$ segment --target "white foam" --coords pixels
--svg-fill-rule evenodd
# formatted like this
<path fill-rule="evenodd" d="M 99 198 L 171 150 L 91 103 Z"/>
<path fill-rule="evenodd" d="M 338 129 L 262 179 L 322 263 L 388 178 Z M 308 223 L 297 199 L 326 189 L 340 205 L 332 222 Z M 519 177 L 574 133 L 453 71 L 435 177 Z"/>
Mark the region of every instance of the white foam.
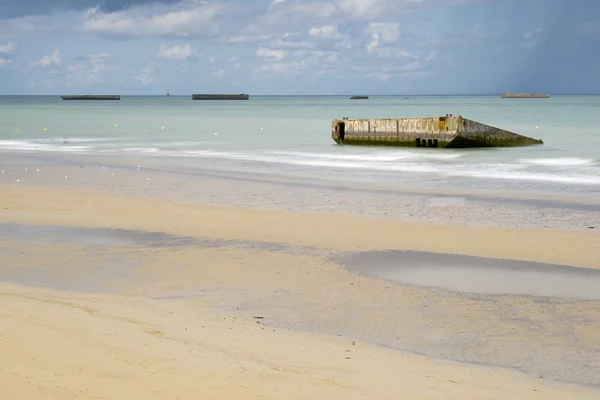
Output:
<path fill-rule="evenodd" d="M 529 159 L 522 159 L 518 161 L 525 164 L 539 165 L 546 166 L 574 166 L 594 164 L 594 160 L 589 159 L 577 158 L 571 158 L 566 157 L 562 158 L 551 158 Z"/>
<path fill-rule="evenodd" d="M 100 142 L 104 142 L 108 141 L 115 140 L 114 138 L 97 138 L 75 137 L 65 137 L 63 138 L 37 139 L 32 139 L 31 142 L 36 143 L 79 143 Z"/>
<path fill-rule="evenodd" d="M 63 145 L 59 146 L 39 143 L 35 143 L 27 141 L 2 140 L 0 143 L 0 149 L 5 150 L 12 151 L 41 152 L 50 152 L 54 151 L 59 152 L 75 152 L 88 150 L 92 147 L 88 146 L 73 146 Z"/>
<path fill-rule="evenodd" d="M 600 185 L 600 175 L 583 175 L 579 174 L 563 175 L 547 173 L 514 172 L 500 173 L 490 170 L 488 171 L 464 171 L 460 173 L 447 172 L 446 174 L 450 176 L 460 176 L 493 179 L 547 182 L 569 184 L 592 185 Z"/>
<path fill-rule="evenodd" d="M 464 154 L 456 153 L 436 153 L 438 154 L 431 153 L 408 151 L 379 152 L 356 154 L 322 153 L 315 153 L 291 151 L 267 151 L 264 153 L 279 156 L 288 156 L 306 158 L 341 160 L 372 161 L 386 161 L 388 162 L 412 159 L 423 159 L 446 160 L 456 159 L 462 156 Z"/>

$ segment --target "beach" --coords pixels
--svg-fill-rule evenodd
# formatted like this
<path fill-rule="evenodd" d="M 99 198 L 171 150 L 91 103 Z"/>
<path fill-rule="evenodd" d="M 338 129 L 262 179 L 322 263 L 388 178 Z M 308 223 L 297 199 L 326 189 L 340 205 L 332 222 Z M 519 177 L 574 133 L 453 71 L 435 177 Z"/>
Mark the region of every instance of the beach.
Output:
<path fill-rule="evenodd" d="M 61 396 L 157 398 L 227 397 L 252 398 L 395 398 L 399 395 L 446 399 L 449 394 L 462 398 L 596 398 L 598 394 L 598 299 L 568 295 L 476 294 L 432 286 L 409 285 L 367 275 L 344 263 L 343 257 L 391 250 L 454 254 L 566 265 L 593 274 L 600 268 L 598 232 L 588 229 L 513 228 L 426 222 L 337 213 L 300 212 L 263 208 L 204 205 L 177 197 L 170 199 L 141 195 L 151 185 L 161 185 L 160 178 L 137 171 L 137 165 L 116 175 L 99 167 L 86 174 L 86 167 L 69 164 L 38 168 L 43 162 L 31 165 L 19 184 L 6 176 L 1 185 L 2 295 L 2 351 L 5 360 L 2 385 L 9 398 L 57 398 Z M 94 174 L 113 182 L 90 189 Z M 42 168 L 61 169 L 51 181 Z M 161 191 L 163 196 L 179 191 Z"/>
<path fill-rule="evenodd" d="M 212 149 L 218 156 L 173 157 L 118 149 L 73 149 L 77 142 L 58 144 L 58 134 L 43 145 L 57 148 L 15 148 L 15 138 L 0 150 L 0 350 L 2 357 L 0 384 L 6 399 L 112 398 L 369 399 L 417 398 L 422 399 L 597 399 L 600 395 L 600 297 L 600 207 L 594 161 L 571 170 L 533 171 L 536 182 L 514 179 L 509 186 L 453 176 L 444 185 L 436 172 L 416 176 L 408 171 L 373 175 L 373 165 L 362 165 L 378 154 L 336 148 L 335 158 L 354 167 L 285 164 L 239 157 L 241 150 Z M 385 150 L 388 165 L 414 168 L 414 156 L 431 167 L 431 158 L 453 153 L 415 153 L 411 150 Z M 459 158 L 482 159 L 484 153 L 457 153 Z M 323 161 L 305 149 L 299 159 Z M 47 139 L 34 138 L 17 139 L 29 146 Z M 516 155 L 495 153 L 496 161 Z M 446 167 L 463 170 L 463 164 Z M 473 170 L 484 167 L 473 161 Z"/>

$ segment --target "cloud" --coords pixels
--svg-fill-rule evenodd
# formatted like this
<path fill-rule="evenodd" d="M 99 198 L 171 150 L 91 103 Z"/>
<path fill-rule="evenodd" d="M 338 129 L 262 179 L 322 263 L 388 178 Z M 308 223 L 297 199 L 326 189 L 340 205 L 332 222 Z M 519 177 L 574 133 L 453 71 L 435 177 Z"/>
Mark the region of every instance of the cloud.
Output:
<path fill-rule="evenodd" d="M 211 74 L 214 76 L 219 78 L 224 77 L 226 73 L 225 72 L 223 69 L 217 69 Z"/>
<path fill-rule="evenodd" d="M 285 0 L 273 0 L 269 6 L 268 10 L 270 11 L 271 10 L 276 6 L 279 4 L 285 3 L 287 1 Z"/>
<path fill-rule="evenodd" d="M 154 67 L 151 65 L 147 65 L 134 75 L 134 79 L 142 85 L 142 86 L 146 86 L 150 84 L 155 82 L 154 73 Z"/>
<path fill-rule="evenodd" d="M 326 26 L 315 27 L 311 27 L 308 32 L 309 36 L 327 39 L 337 39 L 343 37 L 338 31 L 336 26 L 330 25 L 324 25 Z"/>
<path fill-rule="evenodd" d="M 165 45 L 161 45 L 158 53 L 157 58 L 166 60 L 181 61 L 185 61 L 191 57 L 193 53 L 190 43 L 179 45 L 175 45 L 170 47 Z"/>
<path fill-rule="evenodd" d="M 398 48 L 388 47 L 383 48 L 377 48 L 370 50 L 370 51 L 375 53 L 378 58 L 418 58 L 417 56 L 405 50 Z"/>
<path fill-rule="evenodd" d="M 236 35 L 226 39 L 226 42 L 233 44 L 243 44 L 257 42 L 268 41 L 278 36 L 274 34 L 243 34 L 241 35 Z"/>
<path fill-rule="evenodd" d="M 387 10 L 398 4 L 404 2 L 401 0 L 337 0 L 337 6 L 342 13 L 344 13 L 351 18 L 360 19 L 368 19 L 376 17 L 382 14 Z"/>
<path fill-rule="evenodd" d="M 0 53 L 8 54 L 12 54 L 16 47 L 13 43 L 10 42 L 3 45 L 0 45 Z"/>
<path fill-rule="evenodd" d="M 224 8 L 224 6 L 200 1 L 189 0 L 170 6 L 159 3 L 155 3 L 148 5 L 140 5 L 124 11 L 112 12 L 104 12 L 93 8 L 94 12 L 86 12 L 83 17 L 83 22 L 79 29 L 86 32 L 127 37 L 149 37 L 153 36 L 164 37 L 175 37 L 208 36 L 214 33 L 216 26 L 214 19 Z"/>
<path fill-rule="evenodd" d="M 300 49 L 286 54 L 291 59 L 284 61 L 278 60 L 272 61 L 256 69 L 255 72 L 264 77 L 280 76 L 304 74 L 311 75 L 319 75 L 337 73 L 339 74 L 339 71 L 334 72 L 333 65 L 339 61 L 339 53 L 334 51 L 321 51 Z"/>
<path fill-rule="evenodd" d="M 373 39 L 366 45 L 366 49 L 370 52 L 374 50 L 380 45 L 392 44 L 397 41 L 400 36 L 399 25 L 398 23 L 370 23 L 368 26 L 368 31 Z"/>
<path fill-rule="evenodd" d="M 271 43 L 272 47 L 281 48 L 303 48 L 307 49 L 314 48 L 315 44 L 311 42 L 307 41 L 288 41 L 279 39 Z"/>
<path fill-rule="evenodd" d="M 437 55 L 437 52 L 435 51 L 431 51 L 427 57 L 426 57 L 425 61 L 429 62 L 435 59 Z"/>
<path fill-rule="evenodd" d="M 3 45 L 0 45 L 0 67 L 4 66 L 5 67 L 11 64 L 12 64 L 12 54 L 16 47 L 14 44 L 9 42 Z"/>
<path fill-rule="evenodd" d="M 61 65 L 61 57 L 62 57 L 60 49 L 58 49 L 58 48 L 54 50 L 50 56 L 44 56 L 40 59 L 30 64 L 33 66 L 48 67 L 57 67 Z"/>
<path fill-rule="evenodd" d="M 0 15 L 6 18 L 16 18 L 29 15 L 43 15 L 57 13 L 63 13 L 69 10 L 83 10 L 92 7 L 111 12 L 130 8 L 137 5 L 147 3 L 147 0 L 54 0 L 50 2 L 47 0 L 37 0 L 15 1 L 7 0 L 0 2 Z M 161 0 L 162 3 L 176 3 L 181 0 Z"/>
<path fill-rule="evenodd" d="M 99 83 L 104 81 L 107 73 L 115 72 L 119 69 L 109 63 L 112 56 L 110 53 L 98 53 L 76 58 L 66 67 L 65 78 L 67 86 L 88 85 Z"/>
<path fill-rule="evenodd" d="M 274 59 L 272 60 L 279 61 L 286 57 L 286 51 L 282 50 L 274 50 L 263 48 L 262 47 L 257 50 L 257 56 L 267 58 Z"/>
<path fill-rule="evenodd" d="M 374 72 L 366 75 L 369 78 L 373 78 L 378 79 L 382 81 L 387 81 L 393 76 L 389 73 L 378 72 Z"/>

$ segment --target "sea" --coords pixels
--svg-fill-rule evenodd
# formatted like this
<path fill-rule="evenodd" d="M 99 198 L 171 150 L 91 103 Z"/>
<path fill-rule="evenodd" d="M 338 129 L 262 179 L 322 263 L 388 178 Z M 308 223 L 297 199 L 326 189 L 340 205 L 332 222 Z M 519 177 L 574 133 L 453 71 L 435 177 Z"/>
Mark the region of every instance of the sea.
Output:
<path fill-rule="evenodd" d="M 567 194 L 589 197 L 600 197 L 600 96 L 563 95 L 542 99 L 502 99 L 498 96 L 372 96 L 367 100 L 350 100 L 348 96 L 252 96 L 246 101 L 192 101 L 190 96 L 122 96 L 120 101 L 64 101 L 58 96 L 0 96 L 0 164 L 3 153 L 114 156 L 159 159 L 189 169 L 209 167 L 238 171 L 333 181 L 438 188 L 473 188 L 487 190 Z M 438 116 L 447 114 L 460 115 L 479 122 L 543 140 L 544 145 L 516 148 L 452 149 L 370 147 L 337 145 L 331 138 L 331 121 L 338 118 L 377 118 Z"/>

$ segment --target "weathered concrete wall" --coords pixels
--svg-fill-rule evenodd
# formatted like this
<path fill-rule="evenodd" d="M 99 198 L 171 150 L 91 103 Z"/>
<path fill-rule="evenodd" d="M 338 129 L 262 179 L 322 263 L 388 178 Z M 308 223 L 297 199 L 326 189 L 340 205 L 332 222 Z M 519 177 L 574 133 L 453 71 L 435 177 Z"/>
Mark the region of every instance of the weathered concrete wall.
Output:
<path fill-rule="evenodd" d="M 62 101 L 63 100 L 120 100 L 120 95 L 65 95 L 61 96 Z"/>
<path fill-rule="evenodd" d="M 546 94 L 525 93 L 512 93 L 506 92 L 501 94 L 501 98 L 549 98 L 550 96 Z"/>
<path fill-rule="evenodd" d="M 249 94 L 192 94 L 192 100 L 249 100 Z"/>
<path fill-rule="evenodd" d="M 439 147 L 450 142 L 457 136 L 462 117 L 450 116 L 442 117 L 410 118 L 380 119 L 342 120 L 344 128 L 343 140 L 340 136 L 342 128 L 338 127 L 338 133 L 335 132 L 335 120 L 332 129 L 332 137 L 337 143 L 356 144 L 422 146 Z M 430 139 L 432 143 L 417 143 L 417 139 L 422 140 Z"/>
<path fill-rule="evenodd" d="M 501 146 L 519 146 L 543 143 L 537 140 L 463 118 L 459 116 L 446 115 L 439 117 L 411 118 L 381 119 L 334 120 L 332 124 L 332 138 L 339 144 L 374 145 L 408 146 L 415 147 L 478 147 Z"/>
<path fill-rule="evenodd" d="M 504 147 L 521 146 L 537 144 L 542 144 L 542 141 L 524 136 L 498 128 L 467 119 L 463 119 L 458 137 L 451 143 L 449 147 L 469 147 L 473 146 L 480 147 L 486 146 L 491 147 Z"/>

